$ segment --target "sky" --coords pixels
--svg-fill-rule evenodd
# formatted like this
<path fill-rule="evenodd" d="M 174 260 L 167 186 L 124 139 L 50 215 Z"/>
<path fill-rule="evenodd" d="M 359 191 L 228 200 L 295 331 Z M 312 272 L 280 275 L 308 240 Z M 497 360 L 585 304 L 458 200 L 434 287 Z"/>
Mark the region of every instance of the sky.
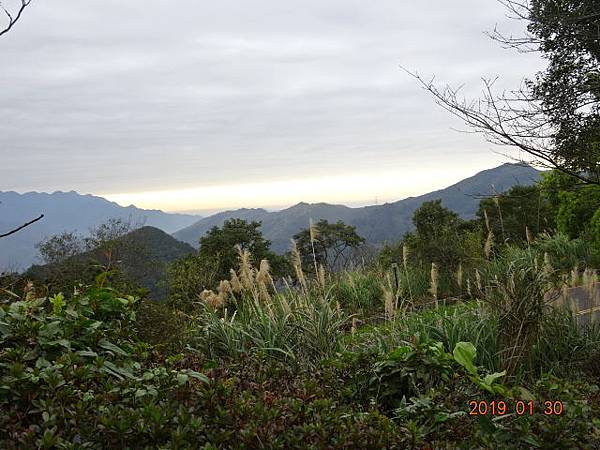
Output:
<path fill-rule="evenodd" d="M 505 9 L 495 0 L 422 0 L 415 2 L 392 0 L 253 0 L 237 1 L 77 0 L 33 1 L 18 24 L 0 39 L 0 190 L 53 192 L 59 190 L 101 195 L 121 204 L 175 211 L 211 212 L 240 207 L 281 208 L 302 201 L 358 205 L 392 201 L 442 188 L 475 173 L 508 161 L 480 136 L 458 132 L 464 126 L 437 105 L 401 67 L 455 86 L 464 85 L 465 96 L 476 98 L 481 94 L 481 78 L 499 77 L 498 88 L 516 88 L 525 76 L 531 76 L 544 65 L 538 56 L 517 54 L 503 49 L 483 33 L 495 28 L 519 35 L 525 25 L 507 18 Z M 19 2 L 4 0 L 7 9 Z"/>

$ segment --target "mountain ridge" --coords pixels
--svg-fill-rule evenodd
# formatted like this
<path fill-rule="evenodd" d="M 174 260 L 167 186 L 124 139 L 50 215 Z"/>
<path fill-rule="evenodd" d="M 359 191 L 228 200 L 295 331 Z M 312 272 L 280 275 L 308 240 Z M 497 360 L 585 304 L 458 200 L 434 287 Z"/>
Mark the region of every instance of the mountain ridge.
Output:
<path fill-rule="evenodd" d="M 307 227 L 309 219 L 335 221 L 340 220 L 357 228 L 357 232 L 373 245 L 400 239 L 404 234 L 412 229 L 412 214 L 423 202 L 437 199 L 441 199 L 444 205 L 466 219 L 474 219 L 479 203 L 478 197 L 503 192 L 518 184 L 531 185 L 540 179 L 541 172 L 529 166 L 521 164 L 506 163 L 500 166 L 482 171 L 450 186 L 420 196 L 412 197 L 381 205 L 372 205 L 360 207 L 351 207 L 320 202 L 313 204 L 302 202 L 282 210 L 270 212 L 263 209 L 243 209 L 226 211 L 201 219 L 197 222 L 174 233 L 174 237 L 196 247 L 200 238 L 214 226 L 221 226 L 226 219 L 236 218 L 261 221 L 263 233 L 271 242 L 275 251 L 283 252 L 289 249 L 289 239 L 301 229 Z"/>
<path fill-rule="evenodd" d="M 90 194 L 79 194 L 74 191 L 56 191 L 52 193 L 30 191 L 25 193 L 20 193 L 13 191 L 0 191 L 0 230 L 10 230 L 43 213 L 45 218 L 15 234 L 0 240 L 0 270 L 23 270 L 35 262 L 37 253 L 34 245 L 47 237 L 66 231 L 76 231 L 84 234 L 91 228 L 101 224 L 112 218 L 119 218 L 137 225 L 153 226 L 170 234 L 177 230 L 193 223 L 202 217 L 186 214 L 171 214 L 156 210 L 146 210 L 132 205 L 125 207 L 101 197 Z"/>

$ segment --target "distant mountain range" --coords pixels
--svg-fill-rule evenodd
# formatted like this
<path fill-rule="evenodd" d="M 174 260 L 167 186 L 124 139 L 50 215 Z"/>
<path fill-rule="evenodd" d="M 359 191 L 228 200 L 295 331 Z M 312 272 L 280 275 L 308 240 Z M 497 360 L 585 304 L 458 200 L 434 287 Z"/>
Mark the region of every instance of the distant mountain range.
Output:
<path fill-rule="evenodd" d="M 105 222 L 110 218 L 122 218 L 170 233 L 178 240 L 197 247 L 200 237 L 215 226 L 221 226 L 225 220 L 232 218 L 261 221 L 263 234 L 272 242 L 272 248 L 279 253 L 289 250 L 290 238 L 300 230 L 307 227 L 311 218 L 316 221 L 323 219 L 333 222 L 341 220 L 356 227 L 359 234 L 371 244 L 396 241 L 412 228 L 412 214 L 425 201 L 440 199 L 445 206 L 467 219 L 473 218 L 478 208 L 480 196 L 506 191 L 516 185 L 531 185 L 540 179 L 540 172 L 528 166 L 513 164 L 505 164 L 496 168 L 483 171 L 450 187 L 417 197 L 412 197 L 392 203 L 357 208 L 323 203 L 312 204 L 302 203 L 277 212 L 270 212 L 263 209 L 242 209 L 220 213 L 204 218 L 197 216 L 181 214 L 169 214 L 161 211 L 140 209 L 133 206 L 122 207 L 103 198 L 90 195 L 81 195 L 75 192 L 31 193 L 0 192 L 0 233 L 20 225 L 43 213 L 44 219 L 13 235 L 0 240 L 0 271 L 25 269 L 37 261 L 35 245 L 46 237 L 65 231 L 87 232 L 89 228 Z M 151 233 L 163 250 L 168 240 L 158 239 L 156 234 Z"/>
<path fill-rule="evenodd" d="M 12 192 L 0 192 L 0 233 L 7 231 L 28 221 L 42 213 L 46 216 L 40 221 L 13 235 L 0 240 L 0 270 L 20 270 L 28 267 L 35 262 L 37 253 L 34 245 L 46 237 L 66 231 L 77 231 L 85 235 L 90 228 L 105 222 L 110 218 L 121 218 L 135 224 L 152 226 L 170 233 L 196 222 L 201 216 L 178 214 L 170 214 L 157 210 L 145 210 L 132 206 L 124 207 L 100 197 L 69 192 L 42 193 L 32 192 L 21 194 Z"/>
<path fill-rule="evenodd" d="M 270 212 L 263 209 L 242 209 L 219 213 L 202 219 L 172 235 L 176 238 L 197 247 L 200 237 L 215 226 L 221 226 L 225 220 L 233 218 L 261 221 L 264 236 L 272 242 L 272 248 L 279 253 L 289 250 L 291 237 L 300 230 L 307 227 L 311 218 L 315 221 L 323 219 L 333 222 L 339 220 L 357 227 L 357 232 L 372 244 L 397 241 L 407 232 L 412 229 L 412 215 L 424 201 L 441 199 L 444 206 L 454 211 L 466 219 L 475 218 L 481 196 L 504 192 L 516 185 L 530 185 L 539 180 L 541 172 L 529 166 L 518 164 L 505 164 L 496 168 L 483 171 L 447 188 L 417 197 L 412 197 L 392 203 L 357 208 L 323 203 L 312 204 L 300 203 L 290 208 L 275 212 Z"/>

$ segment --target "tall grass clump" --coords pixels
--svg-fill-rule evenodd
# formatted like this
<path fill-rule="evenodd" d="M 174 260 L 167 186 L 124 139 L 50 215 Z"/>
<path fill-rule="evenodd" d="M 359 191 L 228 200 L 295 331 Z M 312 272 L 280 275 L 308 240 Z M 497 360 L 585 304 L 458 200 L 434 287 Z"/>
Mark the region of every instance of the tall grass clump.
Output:
<path fill-rule="evenodd" d="M 544 269 L 544 262 L 538 253 L 529 248 L 525 249 L 507 247 L 497 258 L 489 262 L 483 271 L 483 282 L 480 295 L 485 304 L 498 319 L 498 348 L 502 367 L 509 376 L 514 376 L 530 358 L 532 349 L 540 334 L 547 307 L 554 300 L 548 294 L 558 284 L 554 273 Z"/>
<path fill-rule="evenodd" d="M 537 341 L 533 348 L 528 368 L 529 372 L 534 376 L 540 376 L 548 372 L 561 376 L 574 376 L 574 369 L 583 372 L 600 368 L 600 364 L 596 361 L 600 351 L 600 327 L 596 324 L 581 325 L 569 310 L 562 308 L 553 308 L 544 316 L 539 336 Z"/>
<path fill-rule="evenodd" d="M 362 318 L 376 315 L 381 311 L 383 306 L 384 290 L 382 284 L 381 275 L 373 272 L 345 272 L 338 276 L 331 285 L 331 294 L 340 304 L 345 310 L 351 311 L 357 314 Z"/>
<path fill-rule="evenodd" d="M 288 286 L 278 293 L 269 272 L 268 263 L 262 261 L 258 270 L 252 268 L 251 255 L 239 249 L 240 268 L 237 273 L 232 271 L 231 280 L 220 283 L 224 287 L 216 292 L 206 291 L 198 305 L 197 324 L 192 334 L 191 346 L 212 358 L 237 358 L 250 354 L 292 361 L 315 362 L 338 351 L 340 347 L 340 336 L 351 320 L 351 316 L 342 309 L 329 290 L 325 291 L 319 283 L 307 281 L 300 266 L 296 267 L 299 287 Z"/>
<path fill-rule="evenodd" d="M 429 309 L 405 315 L 392 322 L 377 326 L 368 326 L 361 329 L 353 336 L 346 338 L 346 350 L 369 353 L 385 354 L 411 341 L 417 336 L 426 339 L 443 343 L 446 350 L 451 352 L 458 342 L 471 342 L 477 348 L 477 364 L 482 366 L 491 371 L 497 371 L 500 366 L 500 362 L 497 352 L 497 320 L 492 314 L 479 308 L 476 302 L 447 306 L 440 305 L 439 309 Z"/>

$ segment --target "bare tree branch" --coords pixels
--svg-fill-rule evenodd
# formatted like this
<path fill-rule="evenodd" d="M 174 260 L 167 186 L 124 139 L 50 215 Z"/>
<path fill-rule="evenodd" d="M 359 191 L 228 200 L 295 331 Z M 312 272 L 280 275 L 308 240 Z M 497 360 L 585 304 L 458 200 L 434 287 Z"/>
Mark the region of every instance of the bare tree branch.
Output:
<path fill-rule="evenodd" d="M 40 216 L 8 232 L 3 234 L 0 234 L 0 238 L 3 238 L 11 235 L 16 233 L 21 230 L 27 227 L 40 220 L 44 217 L 44 214 L 41 214 Z"/>
<path fill-rule="evenodd" d="M 8 18 L 8 25 L 6 25 L 4 29 L 0 28 L 0 36 L 5 34 L 12 29 L 14 25 L 18 22 L 27 6 L 29 6 L 32 0 L 21 0 L 21 4 L 19 9 L 15 15 L 11 14 L 2 4 L 0 1 L 0 7 L 4 12 Z"/>
<path fill-rule="evenodd" d="M 524 85 L 518 90 L 496 95 L 493 89 L 495 80 L 483 79 L 484 88 L 482 98 L 470 102 L 460 95 L 461 87 L 455 88 L 448 86 L 440 89 L 434 82 L 434 78 L 428 80 L 402 67 L 402 69 L 417 80 L 423 88 L 431 94 L 438 105 L 464 122 L 472 132 L 482 134 L 488 142 L 496 145 L 513 147 L 521 150 L 533 158 L 529 161 L 513 158 L 517 161 L 549 169 L 557 169 L 588 184 L 600 185 L 600 180 L 569 168 L 556 155 L 556 137 L 558 131 L 549 118 L 550 109 L 544 107 L 541 102 L 533 101 Z"/>

